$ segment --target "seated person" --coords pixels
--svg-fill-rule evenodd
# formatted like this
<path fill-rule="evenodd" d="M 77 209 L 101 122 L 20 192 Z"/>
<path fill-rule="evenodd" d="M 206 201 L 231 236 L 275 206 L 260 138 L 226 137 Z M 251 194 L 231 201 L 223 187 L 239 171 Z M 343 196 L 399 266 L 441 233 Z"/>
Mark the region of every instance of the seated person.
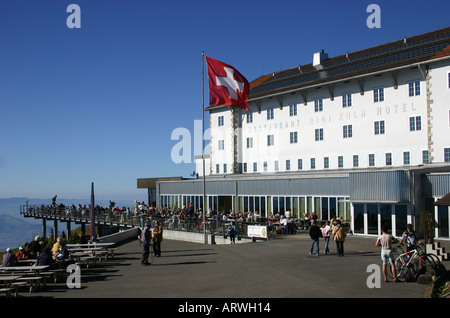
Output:
<path fill-rule="evenodd" d="M 43 250 L 43 252 L 41 252 L 37 258 L 37 266 L 48 265 L 51 267 L 53 266 L 53 261 L 51 248 L 49 246 L 45 246 Z"/>
<path fill-rule="evenodd" d="M 70 258 L 70 254 L 67 248 L 67 246 L 65 242 L 62 242 L 60 247 L 56 254 L 55 259 L 60 260 L 69 260 Z"/>
<path fill-rule="evenodd" d="M 28 253 L 24 247 L 24 246 L 21 245 L 19 248 L 19 250 L 16 254 L 16 258 L 19 260 L 24 260 L 28 259 Z"/>
<path fill-rule="evenodd" d="M 2 266 L 6 267 L 10 267 L 15 265 L 17 261 L 17 259 L 15 255 L 10 248 L 7 248 L 6 252 L 3 256 L 3 264 Z"/>

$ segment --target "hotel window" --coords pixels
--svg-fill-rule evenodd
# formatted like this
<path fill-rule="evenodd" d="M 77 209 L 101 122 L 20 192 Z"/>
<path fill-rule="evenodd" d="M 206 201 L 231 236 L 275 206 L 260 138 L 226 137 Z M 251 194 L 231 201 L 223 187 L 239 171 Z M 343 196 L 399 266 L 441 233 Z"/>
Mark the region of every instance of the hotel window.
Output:
<path fill-rule="evenodd" d="M 385 134 L 385 121 L 383 120 L 381 121 L 375 121 L 374 124 L 374 131 L 375 135 Z"/>
<path fill-rule="evenodd" d="M 450 162 L 450 148 L 444 148 L 444 162 Z"/>
<path fill-rule="evenodd" d="M 267 138 L 267 145 L 269 146 L 273 146 L 274 144 L 274 135 L 268 135 Z"/>
<path fill-rule="evenodd" d="M 224 150 L 224 140 L 219 140 L 218 143 L 218 149 L 220 150 Z"/>
<path fill-rule="evenodd" d="M 314 107 L 315 112 L 318 112 L 323 111 L 323 100 L 321 99 L 317 99 L 319 100 L 315 100 L 315 109 Z"/>
<path fill-rule="evenodd" d="M 220 165 L 218 164 L 216 164 L 216 173 L 220 173 Z"/>
<path fill-rule="evenodd" d="M 343 168 L 343 156 L 338 156 L 338 168 Z"/>
<path fill-rule="evenodd" d="M 297 114 L 297 104 L 290 104 L 289 107 L 290 112 L 290 116 L 296 116 Z"/>
<path fill-rule="evenodd" d="M 404 152 L 403 153 L 403 164 L 405 165 L 409 165 L 410 163 L 410 152 L 408 151 Z"/>
<path fill-rule="evenodd" d="M 375 155 L 373 154 L 369 154 L 369 166 L 375 166 Z"/>
<path fill-rule="evenodd" d="M 256 172 L 257 172 L 257 162 L 254 162 L 253 165 L 253 171 Z"/>
<path fill-rule="evenodd" d="M 409 85 L 409 95 L 410 97 L 415 96 L 419 96 L 420 94 L 420 81 L 414 81 L 416 82 L 411 82 L 407 85 Z"/>
<path fill-rule="evenodd" d="M 243 167 L 245 173 L 246 171 L 247 173 L 247 163 L 244 163 L 244 169 Z"/>
<path fill-rule="evenodd" d="M 264 171 L 267 171 L 268 166 L 267 161 L 264 161 L 263 163 L 263 167 Z"/>
<path fill-rule="evenodd" d="M 290 160 L 286 160 L 286 170 L 289 171 L 290 169 Z"/>
<path fill-rule="evenodd" d="M 423 152 L 422 150 L 422 160 L 424 164 L 429 163 L 429 155 L 428 150 L 424 150 Z"/>
<path fill-rule="evenodd" d="M 344 94 L 342 97 L 342 107 L 351 107 L 352 105 L 352 95 L 350 94 Z"/>
<path fill-rule="evenodd" d="M 315 158 L 311 158 L 310 163 L 311 161 L 311 169 L 315 169 L 316 168 L 315 163 Z"/>
<path fill-rule="evenodd" d="M 357 155 L 353 155 L 353 167 L 359 167 L 359 156 Z"/>
<path fill-rule="evenodd" d="M 267 108 L 267 120 L 270 120 L 274 119 L 274 110 L 273 108 L 269 108 L 268 110 Z"/>
<path fill-rule="evenodd" d="M 298 170 L 302 170 L 303 169 L 302 160 L 303 159 L 298 159 Z"/>
<path fill-rule="evenodd" d="M 344 125 L 343 128 L 343 138 L 351 138 L 352 136 L 352 125 Z"/>
<path fill-rule="evenodd" d="M 324 157 L 324 167 L 325 169 L 329 168 L 329 157 Z"/>
<path fill-rule="evenodd" d="M 421 129 L 421 116 L 417 116 L 415 117 L 411 117 L 409 118 L 410 124 L 410 131 L 420 131 Z"/>
<path fill-rule="evenodd" d="M 246 122 L 248 123 L 252 123 L 253 121 L 253 112 L 250 112 L 246 114 Z"/>
<path fill-rule="evenodd" d="M 384 101 L 384 88 L 377 88 L 373 90 L 374 96 L 373 94 L 374 102 L 380 102 Z"/>
<path fill-rule="evenodd" d="M 224 125 L 224 116 L 219 116 L 218 119 L 218 125 L 219 127 Z"/>
<path fill-rule="evenodd" d="M 391 166 L 392 164 L 392 153 L 386 153 L 386 164 L 387 166 Z"/>
<path fill-rule="evenodd" d="M 279 162 L 277 159 L 274 163 L 275 169 L 275 171 L 279 171 Z"/>
<path fill-rule="evenodd" d="M 227 173 L 227 164 L 223 164 L 223 169 L 224 173 Z"/>
<path fill-rule="evenodd" d="M 323 128 L 318 128 L 320 129 L 315 129 L 315 139 L 316 141 L 320 141 L 323 140 Z"/>
<path fill-rule="evenodd" d="M 247 137 L 247 148 L 253 148 L 253 137 L 249 137 L 248 139 Z"/>
<path fill-rule="evenodd" d="M 298 133 L 296 132 L 290 132 L 290 143 L 293 144 L 298 142 Z"/>

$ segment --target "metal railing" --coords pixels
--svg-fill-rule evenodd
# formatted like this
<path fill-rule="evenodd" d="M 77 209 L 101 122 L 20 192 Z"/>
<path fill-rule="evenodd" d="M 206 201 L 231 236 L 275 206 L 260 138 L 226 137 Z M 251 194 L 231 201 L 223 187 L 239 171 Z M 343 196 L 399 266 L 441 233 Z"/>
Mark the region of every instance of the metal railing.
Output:
<path fill-rule="evenodd" d="M 42 206 L 34 205 L 20 205 L 20 213 L 27 217 L 44 218 L 65 221 L 71 221 L 77 223 L 90 223 L 91 217 L 91 212 L 89 208 L 81 208 L 81 209 L 71 206 L 62 208 L 57 206 L 55 207 L 40 205 Z M 94 211 L 95 223 L 100 224 L 106 224 L 127 226 L 132 227 L 141 225 L 141 219 L 140 215 L 134 213 L 129 210 L 121 211 L 116 211 L 98 207 Z"/>
<path fill-rule="evenodd" d="M 160 221 L 162 228 L 168 230 L 194 232 L 197 233 L 204 233 L 206 226 L 206 233 L 218 236 L 228 237 L 228 226 L 233 222 L 237 232 L 236 239 L 247 238 L 247 226 L 252 225 L 266 226 L 268 239 L 275 237 L 279 232 L 284 233 L 284 227 L 265 218 L 261 218 L 256 222 L 241 221 L 232 219 L 223 220 L 216 217 L 206 219 L 206 224 L 201 217 L 192 217 L 173 215 L 170 216 L 156 215 L 145 213 L 136 213 L 128 209 L 125 211 L 99 207 L 94 208 L 95 217 L 94 220 L 96 224 L 115 225 L 125 227 L 141 227 L 146 223 L 150 223 L 153 228 L 156 221 Z M 67 207 L 36 205 L 20 205 L 20 213 L 27 217 L 41 218 L 57 220 L 66 222 L 87 223 L 91 222 L 90 208 L 86 207 L 77 208 L 73 206 Z M 290 234 L 295 234 L 301 229 L 305 229 L 305 224 L 301 221 L 295 219 L 291 226 Z"/>

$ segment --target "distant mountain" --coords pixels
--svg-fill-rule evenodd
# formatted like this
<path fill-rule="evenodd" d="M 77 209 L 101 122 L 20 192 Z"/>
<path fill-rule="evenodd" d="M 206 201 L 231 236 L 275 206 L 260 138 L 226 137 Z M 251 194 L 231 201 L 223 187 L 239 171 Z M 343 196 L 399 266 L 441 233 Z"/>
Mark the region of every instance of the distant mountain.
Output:
<path fill-rule="evenodd" d="M 28 222 L 23 219 L 21 219 L 7 215 L 0 215 L 0 251 L 5 251 L 7 247 L 16 248 L 26 242 L 31 242 L 36 235 L 41 235 L 42 231 L 42 225 L 36 224 L 32 224 Z"/>

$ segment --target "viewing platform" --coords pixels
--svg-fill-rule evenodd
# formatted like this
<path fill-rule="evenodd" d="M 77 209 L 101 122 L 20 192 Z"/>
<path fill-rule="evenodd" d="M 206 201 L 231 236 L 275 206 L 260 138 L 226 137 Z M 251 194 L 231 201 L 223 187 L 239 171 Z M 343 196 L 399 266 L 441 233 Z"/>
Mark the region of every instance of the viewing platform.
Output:
<path fill-rule="evenodd" d="M 58 222 L 63 222 L 67 223 L 67 229 L 70 236 L 71 223 L 80 224 L 84 234 L 86 224 L 91 224 L 91 214 L 90 209 L 86 208 L 79 209 L 73 206 L 69 206 L 62 208 L 58 206 L 54 207 L 42 205 L 20 205 L 20 213 L 26 218 L 42 219 L 42 225 L 43 231 L 42 236 L 46 238 L 46 221 L 53 221 L 56 234 L 58 231 Z M 94 210 L 94 222 L 95 226 L 103 227 L 106 226 L 118 227 L 120 229 L 128 229 L 141 226 L 143 221 L 143 214 L 135 214 L 128 211 L 119 212 L 106 210 L 102 208 L 98 208 Z"/>

